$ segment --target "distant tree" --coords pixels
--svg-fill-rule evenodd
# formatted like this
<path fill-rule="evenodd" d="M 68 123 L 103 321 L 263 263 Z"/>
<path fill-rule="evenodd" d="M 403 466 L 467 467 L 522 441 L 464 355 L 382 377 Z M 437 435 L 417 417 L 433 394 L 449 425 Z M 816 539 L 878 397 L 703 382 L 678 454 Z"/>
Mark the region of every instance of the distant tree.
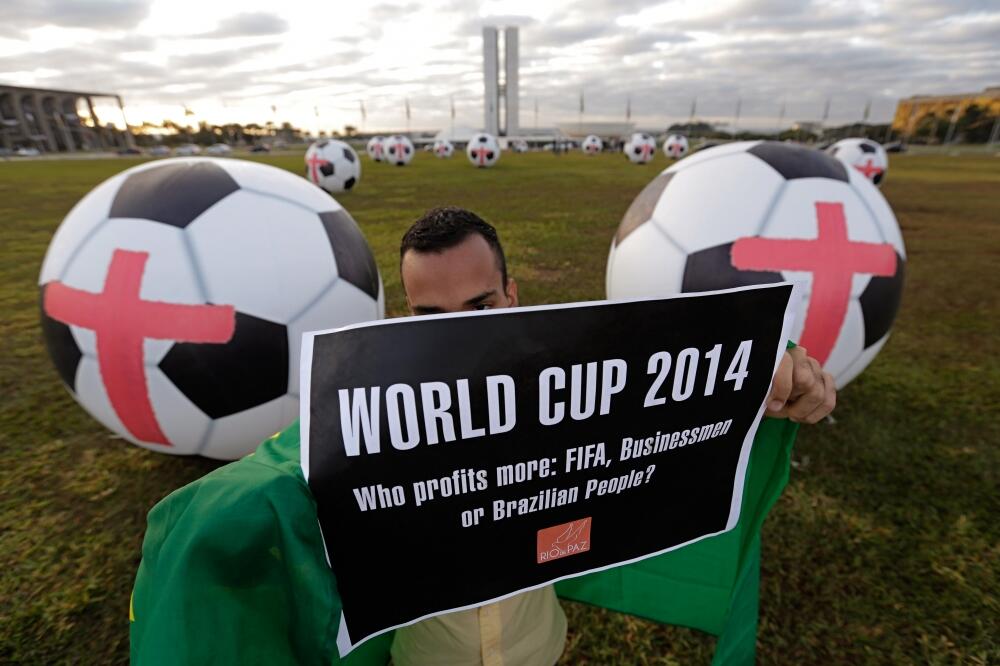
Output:
<path fill-rule="evenodd" d="M 955 137 L 959 141 L 969 143 L 984 143 L 988 141 L 996 118 L 988 114 L 986 109 L 973 104 L 965 109 L 961 117 L 957 120 Z"/>
<path fill-rule="evenodd" d="M 357 133 L 357 128 L 352 125 L 345 125 L 343 134 L 348 137 L 354 137 Z"/>
<path fill-rule="evenodd" d="M 700 121 L 691 123 L 675 123 L 669 126 L 667 131 L 673 133 L 673 132 L 682 133 L 689 136 L 705 136 L 714 135 L 719 133 L 715 126 L 709 123 Z"/>

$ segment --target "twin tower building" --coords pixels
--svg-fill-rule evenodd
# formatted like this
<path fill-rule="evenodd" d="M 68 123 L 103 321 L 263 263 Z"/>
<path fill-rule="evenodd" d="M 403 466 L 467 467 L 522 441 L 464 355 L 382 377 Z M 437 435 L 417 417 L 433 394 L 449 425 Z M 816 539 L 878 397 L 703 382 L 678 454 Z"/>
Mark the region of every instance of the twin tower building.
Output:
<path fill-rule="evenodd" d="M 500 60 L 501 30 L 494 26 L 483 27 L 485 96 L 484 105 L 484 131 L 497 136 L 511 136 L 519 134 L 519 81 L 518 74 L 519 62 L 518 27 L 502 27 L 503 68 Z"/>

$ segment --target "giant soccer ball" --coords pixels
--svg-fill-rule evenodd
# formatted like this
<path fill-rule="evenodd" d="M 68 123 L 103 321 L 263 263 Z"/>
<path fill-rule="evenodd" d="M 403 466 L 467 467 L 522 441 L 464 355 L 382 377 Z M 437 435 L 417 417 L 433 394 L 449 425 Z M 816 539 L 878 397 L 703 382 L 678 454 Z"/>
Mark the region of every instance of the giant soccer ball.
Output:
<path fill-rule="evenodd" d="M 588 155 L 595 155 L 600 153 L 603 148 L 603 143 L 599 136 L 591 134 L 586 137 L 581 144 L 581 148 L 584 153 Z"/>
<path fill-rule="evenodd" d="M 384 311 L 382 283 L 371 252 L 360 229 L 342 206 L 310 183 L 282 169 L 237 159 L 176 158 L 146 163 L 113 176 L 85 196 L 65 218 L 49 245 L 40 274 L 42 332 L 53 363 L 70 393 L 100 423 L 135 444 L 158 452 L 235 459 L 252 451 L 260 441 L 294 421 L 298 415 L 300 338 L 304 332 L 382 318 Z"/>
<path fill-rule="evenodd" d="M 905 247 L 896 219 L 881 193 L 858 172 L 819 150 L 775 142 L 737 142 L 703 150 L 668 167 L 639 194 L 626 213 L 613 240 L 607 266 L 606 282 L 608 298 L 656 297 L 788 280 L 802 285 L 803 314 L 791 335 L 835 377 L 838 387 L 844 386 L 871 362 L 887 340 L 901 298 L 905 264 Z"/>
<path fill-rule="evenodd" d="M 623 148 L 625 154 L 632 163 L 639 164 L 644 164 L 650 162 L 655 155 L 656 149 L 656 141 L 651 135 L 644 133 L 634 133 L 626 143 Z"/>
<path fill-rule="evenodd" d="M 689 146 L 687 138 L 682 135 L 672 134 L 665 139 L 662 147 L 664 155 L 671 159 L 679 159 L 683 157 L 687 154 Z"/>
<path fill-rule="evenodd" d="M 473 165 L 482 168 L 486 168 L 491 167 L 496 164 L 500 157 L 501 153 L 501 148 L 497 139 L 492 134 L 486 133 L 476 133 L 469 141 L 466 148 L 466 153 L 469 160 Z"/>
<path fill-rule="evenodd" d="M 888 157 L 884 148 L 878 143 L 869 139 L 861 138 L 849 138 L 838 141 L 827 149 L 828 153 L 857 170 L 879 187 L 886 174 L 888 166 Z"/>
<path fill-rule="evenodd" d="M 379 136 L 374 136 L 366 143 L 366 151 L 368 155 L 373 161 L 378 162 L 383 161 L 384 157 L 384 138 Z"/>
<path fill-rule="evenodd" d="M 321 140 L 310 145 L 305 155 L 306 173 L 307 178 L 314 184 L 331 193 L 343 192 L 352 189 L 360 179 L 361 173 L 361 166 L 357 154 L 351 146 L 344 142 L 336 140 Z"/>
<path fill-rule="evenodd" d="M 400 166 L 405 166 L 412 160 L 415 152 L 414 147 L 410 139 L 403 135 L 393 135 L 383 139 L 383 161 Z"/>
<path fill-rule="evenodd" d="M 443 139 L 439 140 L 436 140 L 433 145 L 433 153 L 439 158 L 446 159 L 451 158 L 454 152 L 454 146 L 450 141 Z"/>

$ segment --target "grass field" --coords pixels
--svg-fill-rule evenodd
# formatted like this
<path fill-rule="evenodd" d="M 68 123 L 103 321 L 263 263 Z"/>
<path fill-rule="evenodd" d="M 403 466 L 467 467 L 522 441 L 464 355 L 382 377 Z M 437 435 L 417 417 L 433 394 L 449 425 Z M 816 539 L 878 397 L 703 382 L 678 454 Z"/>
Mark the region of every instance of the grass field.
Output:
<path fill-rule="evenodd" d="M 994 157 L 894 156 L 883 190 L 903 226 L 909 257 L 905 295 L 893 337 L 873 365 L 841 394 L 835 423 L 802 428 L 791 483 L 764 526 L 759 661 L 768 664 L 1000 664 L 1000 395 L 1000 159 Z M 99 426 L 64 392 L 40 342 L 36 281 L 41 260 L 53 232 L 70 207 L 97 183 L 135 162 L 99 161 L 0 163 L 0 588 L 0 663 L 112 663 L 128 660 L 128 597 L 140 552 L 146 513 L 163 495 L 215 468 L 211 461 L 167 457 L 128 445 Z M 402 315 L 404 302 L 397 271 L 399 236 L 428 207 L 447 203 L 470 207 L 498 226 L 525 305 L 603 298 L 604 263 L 611 234 L 633 197 L 666 163 L 632 167 L 617 156 L 506 155 L 492 171 L 473 170 L 462 157 L 440 162 L 423 153 L 405 170 L 367 162 L 359 189 L 340 198 L 368 236 L 384 278 L 389 314 Z M 697 632 L 568 604 L 571 630 L 565 664 L 708 664 L 715 640 Z M 302 156 L 273 156 L 265 161 L 300 173 Z"/>

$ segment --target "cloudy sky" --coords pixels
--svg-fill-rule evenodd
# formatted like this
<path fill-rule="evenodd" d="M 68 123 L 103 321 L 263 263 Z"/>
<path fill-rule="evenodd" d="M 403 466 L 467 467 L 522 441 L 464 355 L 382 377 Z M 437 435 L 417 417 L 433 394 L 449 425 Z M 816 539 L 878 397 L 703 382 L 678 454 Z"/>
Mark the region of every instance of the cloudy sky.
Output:
<path fill-rule="evenodd" d="M 124 96 L 130 122 L 184 119 L 183 104 L 196 113 L 190 121 L 291 122 L 309 129 L 361 125 L 360 101 L 367 106 L 366 130 L 406 128 L 404 100 L 410 99 L 413 129 L 444 127 L 449 123 L 449 100 L 454 96 L 458 125 L 482 125 L 482 25 L 520 25 L 522 126 L 535 125 L 545 126 L 577 119 L 580 91 L 584 91 L 586 120 L 624 120 L 626 101 L 631 96 L 632 120 L 651 128 L 686 119 L 696 96 L 698 117 L 730 123 L 740 98 L 742 127 L 773 127 L 784 103 L 786 122 L 820 119 L 827 98 L 831 99 L 829 123 L 857 121 L 870 98 L 872 120 L 888 121 L 899 98 L 918 93 L 966 92 L 1000 84 L 1000 3 L 995 0 L 670 0 L 662 3 L 633 0 L 519 0 L 391 2 L 214 0 L 0 0 L 0 83 L 117 92 Z"/>

